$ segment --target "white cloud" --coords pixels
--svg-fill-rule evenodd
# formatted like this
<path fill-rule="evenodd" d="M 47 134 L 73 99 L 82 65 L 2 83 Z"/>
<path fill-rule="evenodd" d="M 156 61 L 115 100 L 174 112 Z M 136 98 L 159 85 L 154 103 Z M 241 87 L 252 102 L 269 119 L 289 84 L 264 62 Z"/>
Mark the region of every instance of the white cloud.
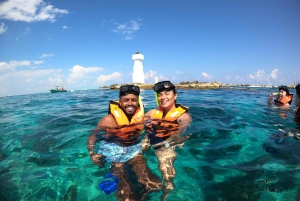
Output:
<path fill-rule="evenodd" d="M 53 54 L 42 54 L 39 58 L 53 57 L 55 55 Z"/>
<path fill-rule="evenodd" d="M 69 28 L 66 26 L 61 27 L 64 29 L 62 30 L 65 30 Z"/>
<path fill-rule="evenodd" d="M 77 65 L 75 65 L 71 70 L 70 68 L 71 74 L 70 72 L 68 79 L 66 80 L 70 83 L 74 83 L 80 81 L 82 81 L 84 79 L 89 79 L 87 78 L 90 77 L 85 75 L 96 73 L 99 72 L 103 70 L 103 68 L 99 67 L 87 67 L 87 68 Z"/>
<path fill-rule="evenodd" d="M 14 61 L 10 61 L 9 63 L 5 62 L 0 62 L 0 71 L 4 71 L 9 70 L 7 71 L 14 70 L 17 68 L 22 67 L 29 67 L 33 65 L 37 65 L 43 63 L 43 61 L 31 61 L 27 60 L 17 61 L 12 60 Z"/>
<path fill-rule="evenodd" d="M 57 76 L 55 77 L 60 77 L 62 76 L 57 70 L 53 69 L 35 70 L 30 69 L 26 70 L 17 70 L 9 71 L 0 74 L 0 83 L 1 81 L 0 90 L 0 96 L 13 95 L 26 94 L 44 92 L 49 92 L 49 89 L 57 84 L 61 84 L 61 82 L 56 83 L 58 82 L 51 81 L 50 77 Z"/>
<path fill-rule="evenodd" d="M 170 80 L 166 77 L 161 75 L 158 77 L 158 81 L 163 81 Z"/>
<path fill-rule="evenodd" d="M 38 65 L 43 63 L 45 61 L 31 61 L 35 64 Z"/>
<path fill-rule="evenodd" d="M 120 24 L 116 23 L 114 24 L 117 24 L 117 28 L 111 31 L 124 35 L 125 35 L 125 40 L 130 40 L 134 38 L 134 37 L 133 33 L 140 29 L 142 19 L 137 19 L 139 20 L 132 20 L 129 22 L 124 24 Z"/>
<path fill-rule="evenodd" d="M 7 30 L 7 28 L 3 22 L 1 22 L 0 27 L 0 34 L 5 33 Z"/>
<path fill-rule="evenodd" d="M 254 74 L 250 74 L 247 76 L 251 78 L 249 79 L 255 80 L 253 79 L 258 80 L 265 80 L 266 79 L 265 72 L 264 70 L 259 70 Z"/>
<path fill-rule="evenodd" d="M 177 71 L 174 73 L 179 74 L 183 74 L 185 72 L 181 71 Z"/>
<path fill-rule="evenodd" d="M 279 72 L 278 69 L 275 68 L 274 71 L 273 69 L 270 75 L 272 79 L 276 79 Z"/>
<path fill-rule="evenodd" d="M 263 78 L 265 78 L 265 71 L 263 70 L 258 70 L 256 74 L 256 77 L 260 79 Z"/>
<path fill-rule="evenodd" d="M 114 73 L 107 75 L 100 75 L 97 79 L 96 83 L 98 84 L 102 84 L 108 81 L 113 80 L 117 80 L 121 78 L 122 78 L 123 74 L 120 72 L 114 72 Z"/>
<path fill-rule="evenodd" d="M 46 80 L 49 82 L 49 85 L 54 86 L 59 86 L 63 85 L 64 82 L 63 81 L 60 77 L 50 77 Z"/>
<path fill-rule="evenodd" d="M 150 80 L 154 81 L 154 79 L 157 74 L 157 72 L 155 71 L 150 70 L 150 71 L 145 73 L 145 80 L 149 80 L 152 81 Z"/>
<path fill-rule="evenodd" d="M 47 21 L 54 22 L 56 17 L 63 14 L 68 14 L 67 10 L 55 8 L 51 5 L 46 3 L 42 0 L 9 0 L 0 4 L 0 19 L 5 19 L 15 21 L 33 22 L 38 21 Z"/>
<path fill-rule="evenodd" d="M 210 79 L 214 77 L 205 72 L 203 72 L 201 73 L 202 77 L 203 77 L 207 79 Z"/>

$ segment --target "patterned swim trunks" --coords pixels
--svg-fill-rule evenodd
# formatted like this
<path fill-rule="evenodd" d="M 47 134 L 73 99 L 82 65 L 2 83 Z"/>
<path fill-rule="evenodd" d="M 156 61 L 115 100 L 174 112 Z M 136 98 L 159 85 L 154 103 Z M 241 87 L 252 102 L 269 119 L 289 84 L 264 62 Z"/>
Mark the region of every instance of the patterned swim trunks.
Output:
<path fill-rule="evenodd" d="M 103 141 L 101 141 L 100 144 L 99 149 L 97 153 L 105 156 L 112 162 L 119 162 L 123 163 L 134 157 L 136 154 L 141 153 L 142 153 L 141 144 L 141 142 L 138 143 L 134 145 L 126 147 L 121 146 L 115 143 Z"/>

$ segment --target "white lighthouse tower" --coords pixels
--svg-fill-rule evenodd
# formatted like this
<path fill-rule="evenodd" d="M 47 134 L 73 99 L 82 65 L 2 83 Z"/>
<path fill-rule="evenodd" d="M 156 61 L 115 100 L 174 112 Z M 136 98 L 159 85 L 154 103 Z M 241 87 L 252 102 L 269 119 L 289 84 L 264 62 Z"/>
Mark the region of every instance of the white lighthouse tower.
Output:
<path fill-rule="evenodd" d="M 143 83 L 143 84 L 145 83 L 144 76 L 142 61 L 144 60 L 144 55 L 143 55 L 138 52 L 132 55 L 132 60 L 134 61 L 133 70 L 133 81 L 131 82 L 136 83 Z"/>

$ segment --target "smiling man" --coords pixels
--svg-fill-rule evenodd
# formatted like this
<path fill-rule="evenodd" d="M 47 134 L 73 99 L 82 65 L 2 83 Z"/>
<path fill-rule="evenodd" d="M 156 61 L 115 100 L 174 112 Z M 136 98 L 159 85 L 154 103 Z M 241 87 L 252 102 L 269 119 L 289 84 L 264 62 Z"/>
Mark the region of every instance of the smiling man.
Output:
<path fill-rule="evenodd" d="M 141 101 L 139 105 L 139 98 L 140 90 L 138 86 L 132 85 L 126 85 L 120 87 L 119 101 L 110 101 L 109 110 L 109 114 L 104 117 L 100 120 L 96 129 L 88 138 L 87 146 L 92 161 L 101 168 L 107 161 L 111 161 L 111 168 L 112 174 L 118 179 L 117 182 L 118 190 L 116 193 L 118 200 L 137 200 L 133 187 L 130 181 L 126 170 L 127 166 L 136 174 L 138 182 L 144 185 L 146 190 L 143 196 L 152 191 L 161 190 L 162 184 L 158 177 L 152 174 L 146 163 L 144 156 L 142 155 L 141 144 L 139 137 L 144 127 L 143 124 L 144 110 Z M 94 147 L 96 142 L 100 141 L 100 145 L 97 153 L 94 153 Z M 100 136 L 102 131 L 102 136 Z"/>

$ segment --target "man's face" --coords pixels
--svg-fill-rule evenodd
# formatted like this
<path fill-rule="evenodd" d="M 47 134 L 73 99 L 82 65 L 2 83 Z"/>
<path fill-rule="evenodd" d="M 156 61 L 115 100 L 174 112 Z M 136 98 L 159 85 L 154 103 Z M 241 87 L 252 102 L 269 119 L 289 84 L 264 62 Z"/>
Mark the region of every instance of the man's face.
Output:
<path fill-rule="evenodd" d="M 138 107 L 138 96 L 137 96 L 133 94 L 129 94 L 125 96 L 121 96 L 119 101 L 120 107 L 124 112 L 127 116 L 132 116 L 134 114 Z"/>

